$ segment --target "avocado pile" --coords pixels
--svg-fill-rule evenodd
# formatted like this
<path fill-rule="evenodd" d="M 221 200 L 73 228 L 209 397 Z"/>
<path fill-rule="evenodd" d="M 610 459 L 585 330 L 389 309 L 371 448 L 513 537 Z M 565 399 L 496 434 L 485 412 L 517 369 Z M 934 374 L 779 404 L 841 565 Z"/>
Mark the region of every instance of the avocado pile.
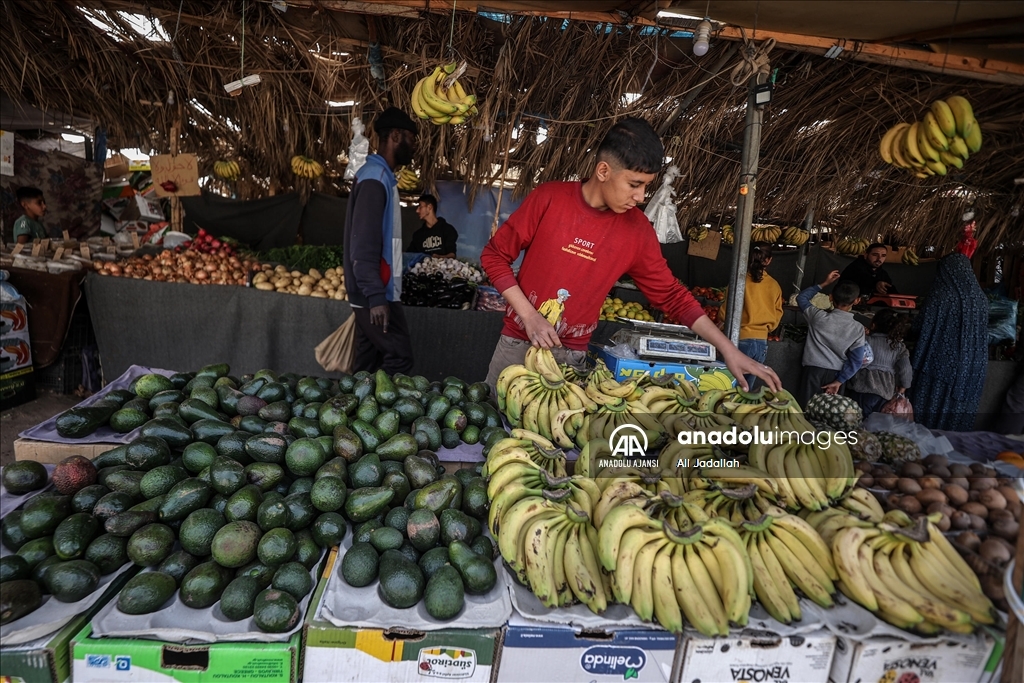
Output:
<path fill-rule="evenodd" d="M 384 485 L 378 489 L 356 489 L 346 503 L 346 511 L 354 498 L 358 503 L 348 515 L 354 522 L 365 520 L 355 528 L 353 543 L 341 560 L 341 576 L 350 585 L 361 588 L 379 580 L 379 595 L 387 605 L 400 609 L 413 607 L 423 600 L 428 614 L 438 620 L 451 620 L 463 610 L 465 593 L 480 595 L 488 593 L 495 585 L 497 577 L 493 562 L 497 555 L 495 544 L 482 531 L 488 508 L 486 484 L 477 471 L 461 469 L 452 476 L 442 474 L 428 451 L 404 459 L 401 471 L 413 489 L 404 497 L 404 504 L 397 505 L 387 486 L 387 479 L 400 471 L 396 468 L 384 476 Z M 350 467 L 348 476 L 362 478 L 365 470 L 379 468 L 378 477 L 392 461 L 380 462 L 371 453 Z M 382 495 L 370 499 L 371 491 L 383 491 Z"/>
<path fill-rule="evenodd" d="M 94 483 L 97 477 L 96 467 L 85 458 L 74 456 L 57 465 L 54 474 L 55 489 L 40 493 L 0 520 L 0 543 L 13 554 L 0 558 L 0 625 L 13 622 L 40 608 L 46 593 L 61 602 L 71 603 L 79 601 L 95 591 L 103 575 L 118 571 L 128 560 L 126 549 L 128 539 L 105 532 L 103 511 L 96 509 L 100 498 L 110 490 Z M 19 461 L 6 466 L 2 476 L 5 492 L 11 494 L 26 493 L 44 488 L 48 480 L 45 468 L 37 462 Z"/>
<path fill-rule="evenodd" d="M 369 542 L 371 532 L 377 531 L 373 577 L 380 575 L 384 600 L 393 592 L 397 604 L 432 595 L 445 596 L 438 614 L 461 610 L 462 590 L 487 592 L 494 584 L 492 560 L 495 548 L 479 534 L 487 506 L 486 487 L 476 474 L 445 475 L 433 451 L 465 442 L 491 445 L 507 435 L 496 410 L 487 402 L 489 387 L 452 378 L 433 384 L 422 377 L 361 373 L 334 380 L 263 371 L 235 379 L 223 363 L 191 373 L 140 376 L 127 390 L 114 390 L 89 407 L 72 409 L 57 417 L 58 432 L 83 436 L 106 424 L 122 434 L 139 428 L 139 437 L 96 458 L 97 481 L 74 495 L 91 495 L 90 517 L 99 521 L 91 536 L 109 546 L 104 556 L 119 566 L 127 561 L 149 569 L 131 578 L 119 595 L 118 608 L 129 615 L 158 611 L 177 592 L 183 604 L 201 609 L 216 604 L 228 620 L 252 618 L 264 632 L 286 632 L 301 619 L 298 604 L 313 588 L 309 572 L 322 555 L 321 549 L 338 545 L 346 535 L 348 521 L 360 525 L 357 540 Z M 445 570 L 432 591 L 417 561 L 440 542 L 460 578 Z M 429 544 L 430 531 L 410 531 L 409 518 L 432 514 L 420 524 L 437 530 Z M 418 584 L 402 590 L 399 577 Z"/>

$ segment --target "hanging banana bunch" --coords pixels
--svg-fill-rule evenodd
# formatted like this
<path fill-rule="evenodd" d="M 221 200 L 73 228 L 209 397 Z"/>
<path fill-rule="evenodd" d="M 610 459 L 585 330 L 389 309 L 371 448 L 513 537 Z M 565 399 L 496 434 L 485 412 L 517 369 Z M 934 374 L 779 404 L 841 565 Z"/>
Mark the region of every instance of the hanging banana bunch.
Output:
<path fill-rule="evenodd" d="M 323 167 L 319 162 L 309 157 L 301 155 L 292 156 L 291 163 L 291 169 L 295 175 L 303 178 L 312 179 L 320 177 L 323 173 Z"/>
<path fill-rule="evenodd" d="M 405 192 L 411 192 L 416 190 L 420 184 L 420 179 L 418 175 L 414 170 L 407 166 L 403 166 L 397 170 L 397 185 L 399 190 Z"/>
<path fill-rule="evenodd" d="M 238 179 L 240 175 L 240 168 L 237 162 L 233 160 L 219 160 L 214 163 L 213 168 L 214 175 L 221 180 L 234 181 Z"/>
<path fill-rule="evenodd" d="M 452 63 L 436 67 L 432 73 L 417 82 L 412 91 L 411 104 L 414 111 L 420 119 L 429 120 L 436 125 L 465 123 L 469 118 L 478 114 L 476 105 L 477 99 L 475 94 L 467 94 L 458 78 L 465 72 L 467 65 L 465 61 L 460 64 Z"/>

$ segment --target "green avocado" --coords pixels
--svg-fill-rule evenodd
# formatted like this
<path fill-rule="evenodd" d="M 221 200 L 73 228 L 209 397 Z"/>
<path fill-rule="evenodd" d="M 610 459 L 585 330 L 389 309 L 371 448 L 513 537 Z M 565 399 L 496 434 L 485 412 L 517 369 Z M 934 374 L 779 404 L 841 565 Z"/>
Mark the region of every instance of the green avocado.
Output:
<path fill-rule="evenodd" d="M 158 571 L 140 573 L 129 579 L 118 595 L 117 604 L 118 610 L 125 614 L 135 615 L 152 613 L 160 609 L 173 595 L 177 588 L 177 582 L 171 575 Z"/>

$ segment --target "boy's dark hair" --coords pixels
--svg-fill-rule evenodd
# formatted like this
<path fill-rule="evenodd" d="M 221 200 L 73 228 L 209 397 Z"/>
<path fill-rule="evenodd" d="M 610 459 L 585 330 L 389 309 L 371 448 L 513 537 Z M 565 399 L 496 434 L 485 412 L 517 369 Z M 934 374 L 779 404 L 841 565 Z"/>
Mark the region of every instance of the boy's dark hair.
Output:
<path fill-rule="evenodd" d="M 891 348 L 898 348 L 910 330 L 911 322 L 909 315 L 901 314 L 890 308 L 884 308 L 875 315 L 872 321 L 872 332 L 885 334 Z"/>
<path fill-rule="evenodd" d="M 833 302 L 838 305 L 849 305 L 855 302 L 860 296 L 860 288 L 855 282 L 849 281 L 844 281 L 838 283 L 834 289 L 832 295 Z"/>
<path fill-rule="evenodd" d="M 664 148 L 660 139 L 654 129 L 645 120 L 631 117 L 618 122 L 608 132 L 597 149 L 597 160 L 608 162 L 634 172 L 653 174 L 660 172 L 664 157 Z"/>
<path fill-rule="evenodd" d="M 888 250 L 887 244 L 881 243 L 871 243 L 865 250 L 865 254 L 869 253 L 873 250 L 879 248 L 883 248 Z"/>
<path fill-rule="evenodd" d="M 420 196 L 418 202 L 421 203 L 426 203 L 432 206 L 435 213 L 436 213 L 438 207 L 438 203 L 436 198 L 431 194 L 427 193 Z"/>
<path fill-rule="evenodd" d="M 16 198 L 19 204 L 23 201 L 35 199 L 44 197 L 41 189 L 34 187 L 26 186 L 24 187 L 20 187 L 16 192 Z"/>
<path fill-rule="evenodd" d="M 751 246 L 750 258 L 748 268 L 748 272 L 755 283 L 760 283 L 763 279 L 767 262 L 772 258 L 772 249 L 770 244 L 765 242 L 758 242 Z"/>

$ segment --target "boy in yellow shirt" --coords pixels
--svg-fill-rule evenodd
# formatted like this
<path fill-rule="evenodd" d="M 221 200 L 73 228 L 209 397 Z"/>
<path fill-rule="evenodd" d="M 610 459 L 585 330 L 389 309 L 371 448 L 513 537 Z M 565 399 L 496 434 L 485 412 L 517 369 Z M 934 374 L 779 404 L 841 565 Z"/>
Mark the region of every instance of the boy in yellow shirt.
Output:
<path fill-rule="evenodd" d="M 779 326 L 783 312 L 782 291 L 777 281 L 768 274 L 765 269 L 771 263 L 772 255 L 771 244 L 759 242 L 752 245 L 745 286 L 738 347 L 741 352 L 764 365 L 767 354 L 767 335 Z M 726 305 L 722 305 L 719 318 L 723 325 L 726 318 Z M 753 389 L 754 376 L 746 376 L 749 387 Z"/>

